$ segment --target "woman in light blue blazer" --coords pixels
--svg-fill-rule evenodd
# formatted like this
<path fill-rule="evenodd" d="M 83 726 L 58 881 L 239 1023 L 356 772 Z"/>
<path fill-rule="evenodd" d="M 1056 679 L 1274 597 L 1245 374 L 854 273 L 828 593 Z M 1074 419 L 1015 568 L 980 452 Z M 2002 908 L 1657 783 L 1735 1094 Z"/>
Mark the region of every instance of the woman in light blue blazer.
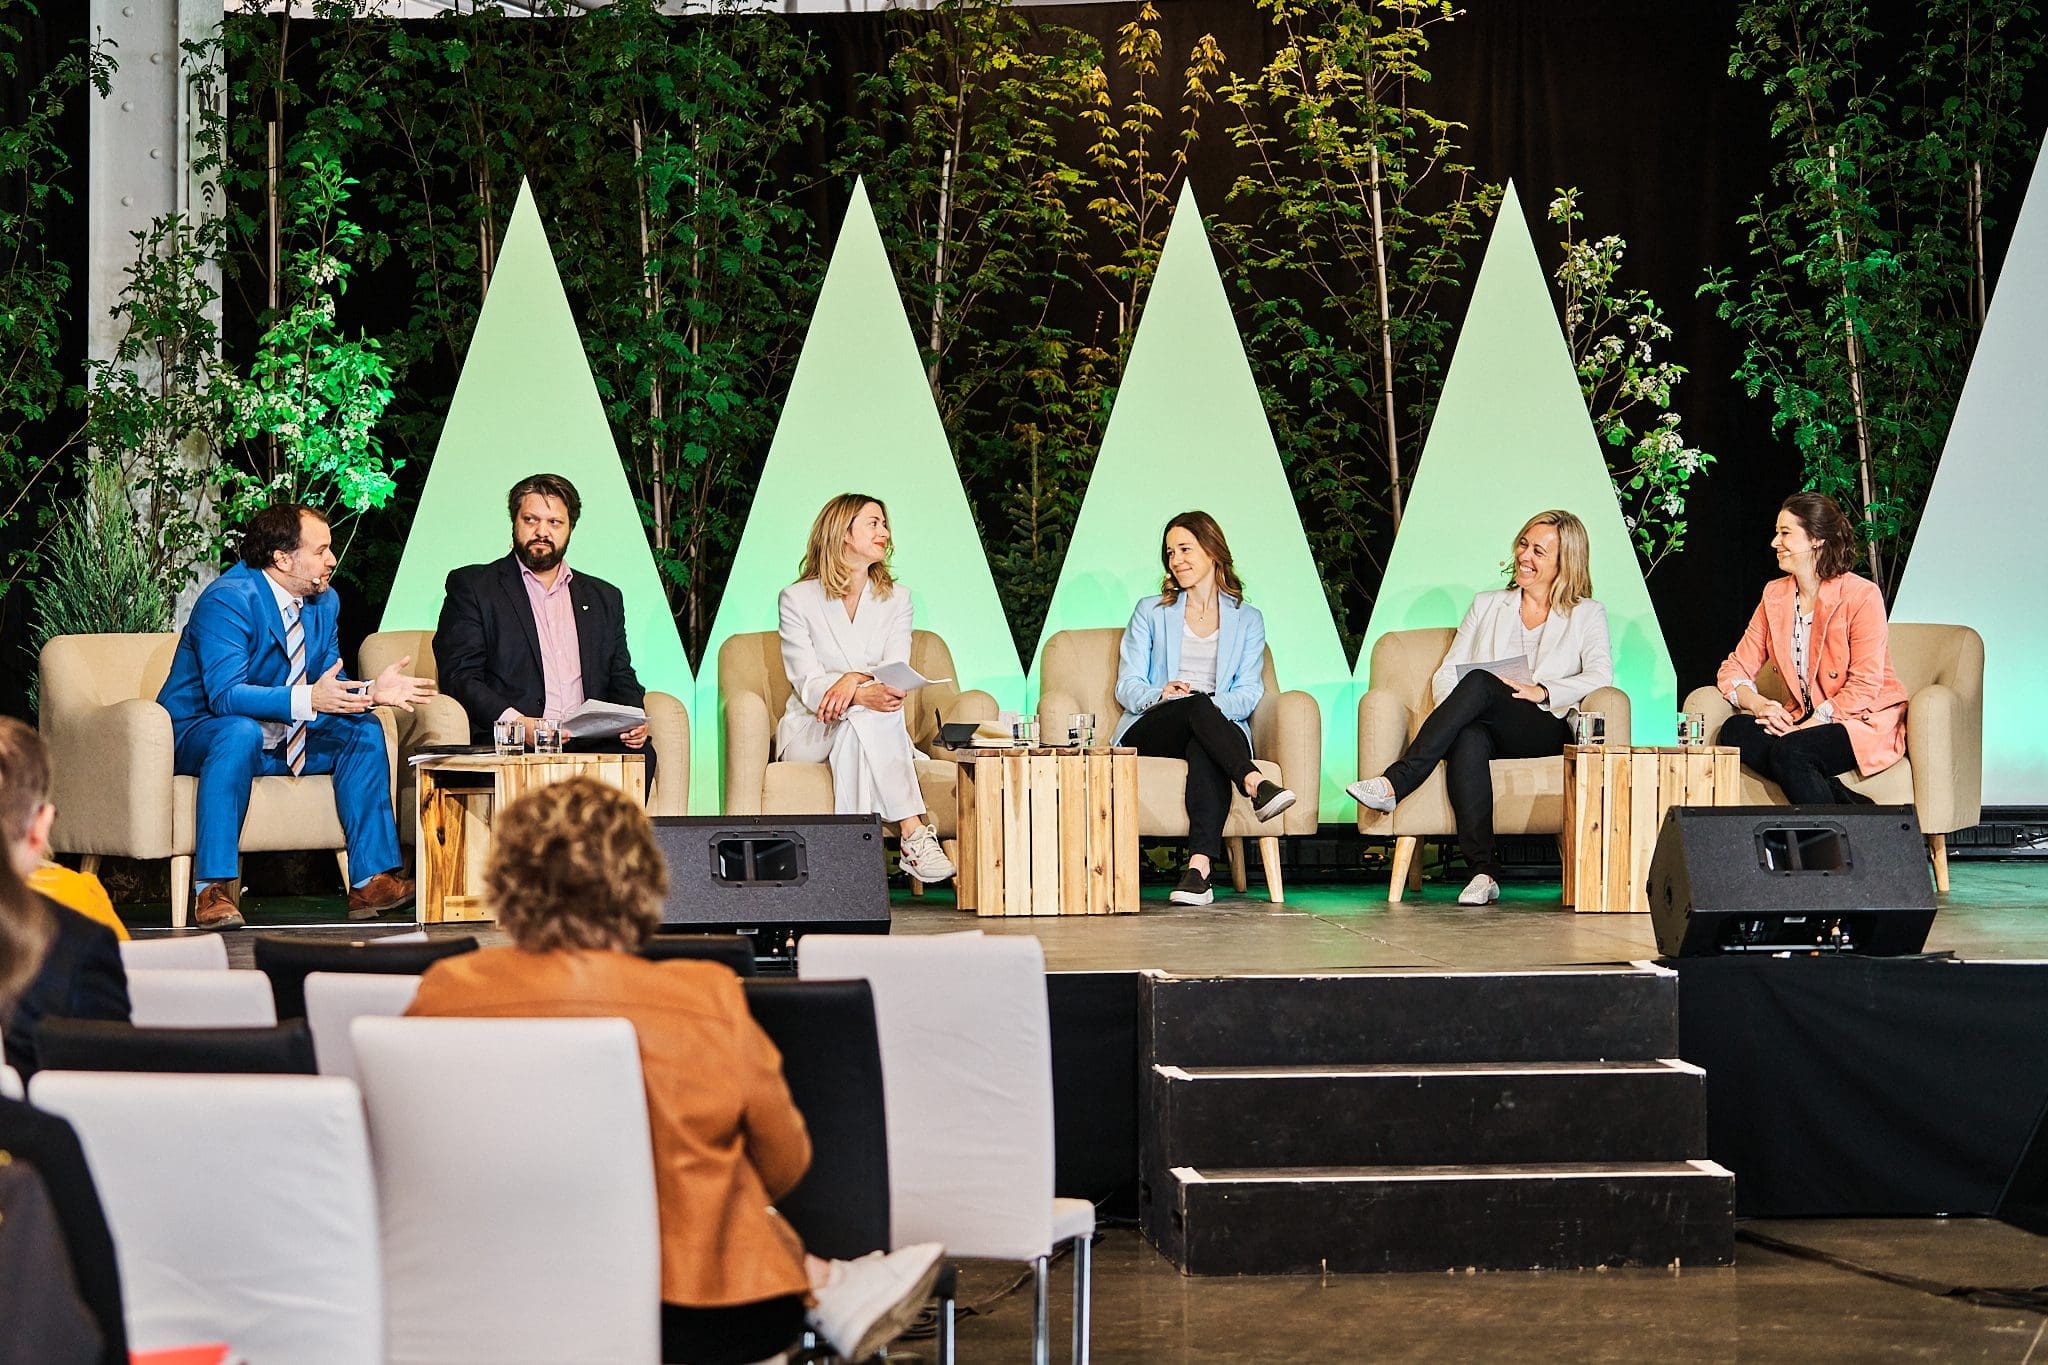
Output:
<path fill-rule="evenodd" d="M 1234 784 L 1250 798 L 1259 819 L 1269 820 L 1295 804 L 1295 794 L 1263 777 L 1253 762 L 1248 721 L 1262 697 L 1265 632 L 1260 612 L 1243 601 L 1243 590 L 1220 526 L 1207 513 L 1192 510 L 1170 520 L 1162 538 L 1162 593 L 1140 600 L 1123 635 L 1115 696 L 1124 713 L 1113 742 L 1136 748 L 1141 755 L 1182 759 L 1187 763 L 1186 805 L 1189 822 L 1190 864 L 1170 897 L 1175 904 L 1198 905 L 1212 902 L 1211 870 L 1222 853 L 1222 831 Z"/>

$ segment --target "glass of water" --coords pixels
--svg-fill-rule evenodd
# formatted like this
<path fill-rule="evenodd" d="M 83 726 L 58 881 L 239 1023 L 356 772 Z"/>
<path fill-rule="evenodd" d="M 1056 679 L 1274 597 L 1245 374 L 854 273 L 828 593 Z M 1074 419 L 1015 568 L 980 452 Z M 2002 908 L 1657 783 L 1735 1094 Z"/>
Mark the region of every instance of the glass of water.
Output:
<path fill-rule="evenodd" d="M 1075 743 L 1082 748 L 1092 747 L 1095 741 L 1096 719 L 1094 713 L 1077 713 L 1073 716 L 1072 729 Z"/>
<path fill-rule="evenodd" d="M 539 754 L 560 754 L 563 749 L 563 734 L 558 722 L 546 719 L 536 721 L 534 729 L 534 753 Z"/>
<path fill-rule="evenodd" d="M 1036 747 L 1038 743 L 1039 724 L 1036 715 L 1020 715 L 1012 726 L 1013 744 L 1020 747 Z"/>
<path fill-rule="evenodd" d="M 492 724 L 495 751 L 499 756 L 523 753 L 525 746 L 524 726 L 520 720 L 498 720 Z"/>
<path fill-rule="evenodd" d="M 1677 721 L 1678 744 L 1683 747 L 1697 747 L 1705 745 L 1705 713 L 1697 711 L 1678 712 Z"/>
<path fill-rule="evenodd" d="M 1581 747 L 1603 747 L 1606 742 L 1606 718 L 1603 712 L 1580 711 L 1575 713 L 1574 732 L 1576 743 Z"/>

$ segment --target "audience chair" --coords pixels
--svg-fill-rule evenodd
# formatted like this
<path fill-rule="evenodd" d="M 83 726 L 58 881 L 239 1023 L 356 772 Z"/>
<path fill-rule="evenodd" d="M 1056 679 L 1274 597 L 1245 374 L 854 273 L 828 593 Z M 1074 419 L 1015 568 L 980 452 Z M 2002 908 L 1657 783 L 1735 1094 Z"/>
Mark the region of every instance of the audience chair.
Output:
<path fill-rule="evenodd" d="M 19 1075 L 11 1065 L 0 1063 L 0 1099 L 20 1099 L 23 1094 L 23 1086 Z"/>
<path fill-rule="evenodd" d="M 268 980 L 255 971 L 224 971 L 209 969 L 162 969 L 138 972 L 128 977 L 131 1023 L 148 1028 L 211 1028 L 272 1027 L 279 1022 Z"/>
<path fill-rule="evenodd" d="M 729 814 L 808 814 L 834 811 L 829 765 L 789 763 L 773 759 L 775 732 L 793 691 L 783 665 L 777 632 L 740 633 L 726 639 L 719 652 L 718 679 L 724 737 L 724 811 Z M 962 691 L 949 680 L 913 691 L 905 700 L 906 721 L 913 745 L 924 756 L 939 746 L 939 723 L 993 720 L 999 711 L 994 697 L 980 690 Z M 957 766 L 953 761 L 921 757 L 916 762 L 920 790 L 947 854 L 957 862 Z M 909 662 L 925 677 L 952 679 L 958 675 L 947 643 L 934 632 L 915 630 Z"/>
<path fill-rule="evenodd" d="M 752 940 L 741 934 L 678 934 L 656 933 L 637 951 L 640 956 L 650 961 L 663 961 L 681 959 L 714 961 L 726 966 L 744 979 L 757 974 L 757 963 Z"/>
<path fill-rule="evenodd" d="M 224 936 L 218 933 L 205 932 L 146 939 L 123 940 L 119 946 L 123 967 L 128 974 L 144 970 L 165 969 L 225 970 L 230 966 Z"/>
<path fill-rule="evenodd" d="M 102 856 L 171 860 L 171 923 L 184 928 L 191 903 L 197 777 L 174 775 L 171 717 L 154 699 L 170 669 L 178 638 L 176 633 L 61 635 L 47 642 L 40 655 L 40 727 L 52 759 L 52 800 L 58 811 L 51 837 L 53 850 L 80 855 L 83 871 L 95 872 Z M 239 842 L 242 852 L 334 849 L 345 888 L 348 882 L 346 852 L 329 775 L 258 777 Z M 395 710 L 379 707 L 395 794 L 398 765 Z"/>
<path fill-rule="evenodd" d="M 390 1365 L 497 1365 L 511 1360 L 560 1365 L 649 1365 L 659 1359 L 660 1247 L 644 1086 L 633 1027 L 620 1019 L 363 1018 L 353 1022 L 353 1042 L 368 1114 L 382 1218 Z"/>
<path fill-rule="evenodd" d="M 320 941 L 287 935 L 261 935 L 254 938 L 254 966 L 267 977 L 274 996 L 277 1018 L 287 1019 L 306 1015 L 305 979 L 312 972 L 402 975 L 417 977 L 438 960 L 475 951 L 479 943 L 472 934 L 425 941 L 406 936 L 404 943 L 385 938 L 342 942 Z"/>
<path fill-rule="evenodd" d="M 309 1076 L 215 1076 L 111 1074 L 43 1070 L 30 1088 L 34 1104 L 67 1118 L 76 1128 L 107 1214 L 117 1252 L 131 1348 L 140 1352 L 210 1341 L 228 1342 L 234 1357 L 308 1365 L 373 1365 L 384 1358 L 384 1330 L 375 1197 L 360 1095 L 347 1081 Z"/>
<path fill-rule="evenodd" d="M 800 941 L 799 974 L 802 981 L 867 979 L 872 989 L 884 1080 L 892 1246 L 941 1241 L 952 1256 L 1031 1262 L 1034 1274 L 1034 1361 L 1044 1365 L 1049 1353 L 1048 1275 L 1051 1254 L 1061 1243 L 1072 1243 L 1075 1261 L 1073 1359 L 1088 1360 L 1094 1208 L 1087 1200 L 1054 1197 L 1054 1126 L 1049 1022 L 1043 954 L 1036 938 L 963 935 L 902 938 L 815 934 Z"/>
<path fill-rule="evenodd" d="M 267 1027 L 146 1027 L 117 1021 L 48 1019 L 37 1030 L 37 1056 L 42 1069 L 68 1071 L 183 1073 L 196 1074 L 316 1074 L 314 1043 L 304 1021 L 293 1020 Z"/>
<path fill-rule="evenodd" d="M 1372 645 L 1368 687 L 1358 702 L 1357 770 L 1361 777 L 1379 775 L 1401 755 L 1434 706 L 1431 683 L 1455 636 L 1454 628 L 1430 628 L 1385 633 Z M 1450 836 L 1457 830 L 1441 765 L 1390 814 L 1359 807 L 1356 826 L 1364 836 L 1394 840 L 1393 865 L 1387 899 L 1398 903 L 1411 885 L 1419 886 L 1418 846 L 1423 838 Z M 1562 834 L 1564 817 L 1564 766 L 1562 757 L 1496 760 L 1491 765 L 1497 834 Z M 1631 725 L 1631 701 L 1619 688 L 1602 687 L 1587 695 L 1581 708 L 1605 714 L 1608 735 L 1617 743 L 1627 743 Z"/>
<path fill-rule="evenodd" d="M 351 1028 L 354 1018 L 366 1016 L 402 1016 L 412 1003 L 421 977 L 417 975 L 313 972 L 304 978 L 305 1022 L 311 1032 L 311 1042 L 319 1073 L 360 1081 L 352 1043 Z"/>
<path fill-rule="evenodd" d="M 1949 891 L 1946 835 L 1976 825 L 1981 817 L 1984 648 L 1980 635 L 1968 626 L 1893 622 L 1887 632 L 1894 670 L 1908 695 L 1906 756 L 1877 774 L 1849 777 L 1846 786 L 1880 805 L 1913 805 L 1929 850 L 1938 891 Z M 1686 699 L 1685 710 L 1705 713 L 1708 742 L 1714 742 L 1734 709 L 1712 686 L 1695 689 Z M 1741 785 L 1743 804 L 1786 804 L 1780 787 L 1744 768 Z M 1775 666 L 1767 665 L 1756 682 L 1763 695 L 1787 702 L 1789 693 Z"/>
<path fill-rule="evenodd" d="M 657 758 L 653 787 L 646 799 L 650 815 L 686 815 L 690 767 L 690 734 L 688 714 L 681 700 L 664 692 L 650 691 L 644 696 L 650 743 Z M 471 742 L 470 718 L 453 698 L 441 693 L 410 713 L 398 712 L 395 718 L 400 765 L 397 806 L 401 839 L 410 845 L 416 837 L 417 783 L 409 759 L 425 744 L 466 744 Z M 409 673 L 438 681 L 438 666 L 433 653 L 433 631 L 402 630 L 376 632 L 365 639 L 359 653 L 359 676 L 374 677 L 388 665 L 410 656 Z"/>
<path fill-rule="evenodd" d="M 1321 716 L 1314 698 L 1304 691 L 1281 692 L 1269 647 L 1263 661 L 1264 696 L 1250 719 L 1255 764 L 1266 776 L 1295 792 L 1297 803 L 1270 822 L 1257 820 L 1250 801 L 1240 789 L 1234 793 L 1223 831 L 1233 886 L 1241 895 L 1248 887 L 1244 839 L 1256 839 L 1271 903 L 1285 900 L 1278 850 L 1280 837 L 1315 833 L 1321 773 Z M 1107 743 L 1125 714 L 1115 698 L 1122 630 L 1106 628 L 1056 632 L 1047 639 L 1041 661 L 1040 726 L 1046 736 L 1067 736 L 1076 712 L 1090 712 L 1096 716 L 1098 743 Z M 1185 793 L 1188 765 L 1181 759 L 1141 757 L 1138 761 L 1138 823 L 1141 836 L 1185 839 L 1188 833 Z"/>

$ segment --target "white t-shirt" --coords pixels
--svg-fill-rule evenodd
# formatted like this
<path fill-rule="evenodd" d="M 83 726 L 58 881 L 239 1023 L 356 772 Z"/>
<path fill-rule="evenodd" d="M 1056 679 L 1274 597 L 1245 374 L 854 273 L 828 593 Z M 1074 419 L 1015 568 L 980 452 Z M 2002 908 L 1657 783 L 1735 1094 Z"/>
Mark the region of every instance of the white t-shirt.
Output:
<path fill-rule="evenodd" d="M 1186 683 L 1192 692 L 1213 694 L 1217 689 L 1217 656 L 1221 625 L 1207 637 L 1196 635 L 1191 627 L 1184 627 L 1181 654 L 1180 680 Z"/>

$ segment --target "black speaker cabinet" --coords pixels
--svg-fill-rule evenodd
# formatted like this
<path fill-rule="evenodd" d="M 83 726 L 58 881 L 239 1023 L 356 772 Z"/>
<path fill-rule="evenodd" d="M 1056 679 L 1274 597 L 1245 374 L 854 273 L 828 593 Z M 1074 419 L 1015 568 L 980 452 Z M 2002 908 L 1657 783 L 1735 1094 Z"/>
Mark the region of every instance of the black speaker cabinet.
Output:
<path fill-rule="evenodd" d="M 1854 805 L 1823 807 L 1673 807 L 1667 814 L 1650 864 L 1647 890 L 1659 951 L 1668 957 L 1741 952 L 1828 951 L 1901 956 L 1921 951 L 1937 908 L 1924 843 L 1913 808 Z"/>
<path fill-rule="evenodd" d="M 796 941 L 807 931 L 887 933 L 889 929 L 887 867 L 879 816 L 785 815 L 781 816 L 654 817 L 655 837 L 668 863 L 670 884 L 662 931 L 745 935 L 754 942 L 757 959 L 773 964 L 793 959 Z"/>

